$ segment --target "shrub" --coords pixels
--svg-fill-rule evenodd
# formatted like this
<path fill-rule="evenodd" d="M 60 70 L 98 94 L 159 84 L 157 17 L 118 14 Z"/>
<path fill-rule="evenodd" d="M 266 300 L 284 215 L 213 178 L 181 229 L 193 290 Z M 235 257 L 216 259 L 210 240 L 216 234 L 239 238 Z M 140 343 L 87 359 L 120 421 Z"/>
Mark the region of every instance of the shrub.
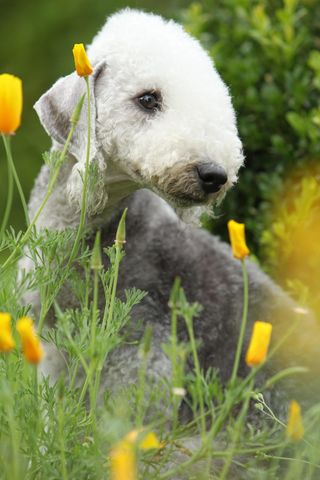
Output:
<path fill-rule="evenodd" d="M 186 29 L 201 40 L 212 56 L 221 75 L 230 88 L 238 118 L 238 123 L 246 158 L 246 168 L 241 171 L 238 185 L 227 196 L 220 211 L 224 214 L 213 221 L 207 221 L 207 227 L 224 237 L 226 219 L 235 218 L 245 222 L 255 251 L 261 246 L 261 238 L 270 221 L 270 205 L 290 169 L 302 167 L 309 158 L 320 158 L 320 112 L 319 101 L 320 79 L 320 53 L 317 49 L 320 44 L 320 4 L 315 0 L 274 0 L 270 2 L 245 0 L 206 1 L 195 3 L 181 14 Z"/>

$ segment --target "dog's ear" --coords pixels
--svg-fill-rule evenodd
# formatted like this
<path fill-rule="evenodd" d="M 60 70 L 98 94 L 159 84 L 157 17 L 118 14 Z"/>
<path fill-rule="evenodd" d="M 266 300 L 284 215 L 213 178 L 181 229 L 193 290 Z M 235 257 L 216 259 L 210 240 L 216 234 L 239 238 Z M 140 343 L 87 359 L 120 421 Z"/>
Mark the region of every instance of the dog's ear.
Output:
<path fill-rule="evenodd" d="M 44 128 L 54 141 L 63 146 L 71 129 L 71 116 L 82 95 L 86 92 L 86 86 L 84 78 L 79 77 L 76 72 L 65 77 L 61 78 L 35 103 L 34 107 Z M 88 107 L 87 98 L 85 98 L 80 117 L 69 145 L 68 151 L 77 160 L 69 180 L 68 187 L 70 199 L 80 207 L 82 188 L 82 181 L 81 177 L 84 171 L 86 154 L 88 123 Z M 96 115 L 95 86 L 96 80 L 101 73 L 105 66 L 105 62 L 101 62 L 94 69 L 93 75 L 89 76 L 90 94 L 90 120 L 91 130 L 90 153 L 90 164 L 94 161 L 100 171 L 105 168 L 103 156 L 99 149 L 96 134 Z M 89 209 L 96 211 L 101 209 L 101 200 L 95 198 L 94 203 Z M 103 193 L 96 189 L 96 193 L 101 196 Z"/>

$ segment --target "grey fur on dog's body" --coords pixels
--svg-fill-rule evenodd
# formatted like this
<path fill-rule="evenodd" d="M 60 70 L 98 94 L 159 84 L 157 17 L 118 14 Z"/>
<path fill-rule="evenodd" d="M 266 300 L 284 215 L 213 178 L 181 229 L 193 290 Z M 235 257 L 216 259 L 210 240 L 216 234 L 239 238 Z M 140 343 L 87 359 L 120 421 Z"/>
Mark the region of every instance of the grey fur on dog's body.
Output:
<path fill-rule="evenodd" d="M 223 382 L 230 378 L 241 323 L 243 294 L 243 280 L 240 262 L 233 258 L 230 247 L 205 231 L 185 224 L 165 201 L 150 191 L 142 189 L 121 201 L 101 227 L 102 248 L 113 244 L 118 223 L 124 208 L 128 207 L 126 226 L 127 238 L 125 248 L 126 254 L 121 265 L 118 284 L 118 296 L 122 296 L 125 289 L 135 287 L 147 292 L 146 297 L 133 309 L 131 322 L 124 333 L 129 341 L 141 341 L 146 324 L 151 325 L 153 330 L 152 348 L 148 361 L 149 386 L 162 379 L 170 379 L 171 365 L 161 346 L 169 339 L 171 318 L 168 302 L 174 279 L 179 276 L 189 302 L 199 302 L 203 308 L 199 316 L 194 319 L 194 331 L 199 344 L 199 358 L 204 371 L 211 367 L 217 369 Z M 285 344 L 277 363 L 273 363 L 268 368 L 269 373 L 284 366 L 310 363 L 307 350 L 310 339 L 308 330 L 318 332 L 317 326 L 312 316 L 302 316 L 295 312 L 295 304 L 255 265 L 246 260 L 249 278 L 249 315 L 246 339 L 251 331 L 252 323 L 258 319 L 271 322 L 274 326 L 274 344 L 281 339 L 299 316 L 304 328 L 302 332 L 299 324 L 290 336 L 291 340 Z M 125 344 L 110 354 L 104 367 L 101 384 L 101 395 L 107 389 L 115 391 L 124 386 L 135 383 L 140 362 L 136 345 Z M 64 362 L 59 351 L 49 349 L 41 369 L 45 375 L 50 375 L 52 382 L 57 379 L 64 367 Z M 43 168 L 37 180 L 31 200 L 31 210 L 35 208 L 46 191 L 49 175 L 47 166 Z M 65 287 L 62 293 L 63 308 L 76 307 L 73 296 Z M 181 340 L 188 340 L 186 328 L 181 319 L 178 331 Z M 61 176 L 66 178 L 73 164 L 72 160 L 65 166 Z M 243 375 L 249 371 L 242 360 L 239 374 Z M 104 295 L 101 290 L 100 301 L 102 311 Z M 190 358 L 186 369 L 193 369 Z M 105 267 L 108 268 L 108 259 L 104 256 Z M 36 309 L 37 300 L 33 297 L 33 304 Z"/>

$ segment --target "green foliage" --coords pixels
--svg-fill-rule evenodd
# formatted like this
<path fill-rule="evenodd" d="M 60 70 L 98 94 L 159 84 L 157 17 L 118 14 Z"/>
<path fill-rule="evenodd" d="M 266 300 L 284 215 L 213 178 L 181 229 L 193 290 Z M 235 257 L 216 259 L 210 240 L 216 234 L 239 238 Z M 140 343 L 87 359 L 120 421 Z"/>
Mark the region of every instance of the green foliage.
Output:
<path fill-rule="evenodd" d="M 15 268 L 7 269 L 0 278 L 0 308 L 10 311 L 14 321 L 25 312 L 18 304 L 23 290 L 38 289 L 45 305 L 53 304 L 56 320 L 54 326 L 48 324 L 42 335 L 42 342 L 54 344 L 64 361 L 65 369 L 55 383 L 37 379 L 36 367 L 27 364 L 18 348 L 11 352 L 0 354 L 0 480 L 40 479 L 53 480 L 58 478 L 86 480 L 118 478 L 110 474 L 110 455 L 117 444 L 132 430 L 143 427 L 148 431 L 153 430 L 163 442 L 161 450 L 136 451 L 140 479 L 154 478 L 160 480 L 175 478 L 213 478 L 226 479 L 232 462 L 237 466 L 236 478 L 246 480 L 250 478 L 301 478 L 306 475 L 310 480 L 318 478 L 318 456 L 320 413 L 318 405 L 303 414 L 307 438 L 296 445 L 285 438 L 285 426 L 269 407 L 262 393 L 267 392 L 266 386 L 256 387 L 253 382 L 259 369 L 251 370 L 248 377 L 223 386 L 217 371 L 209 370 L 205 373 L 200 368 L 193 328 L 193 319 L 201 310 L 199 304 L 189 304 L 178 280 L 174 286 L 170 301 L 172 326 L 171 335 L 162 347 L 172 362 L 172 376 L 166 380 L 153 378 L 152 385 L 148 385 L 147 364 L 152 344 L 152 330 L 147 328 L 140 344 L 130 342 L 130 348 L 136 349 L 139 361 L 136 384 L 124 386 L 116 392 L 102 388 L 101 379 L 102 368 L 110 353 L 128 342 L 123 327 L 130 323 L 130 314 L 133 307 L 142 300 L 144 293 L 134 289 L 126 291 L 123 300 L 113 297 L 124 249 L 116 244 L 101 254 L 102 259 L 108 254 L 109 266 L 106 270 L 98 259 L 99 235 L 92 250 L 86 249 L 78 256 L 74 265 L 65 267 L 72 247 L 72 232 L 34 232 L 27 243 L 36 267 L 34 273 L 25 277 L 18 289 Z M 62 278 L 76 295 L 78 307 L 61 310 L 57 293 L 57 284 L 61 285 L 62 263 L 67 271 Z M 190 423 L 180 423 L 179 408 L 184 400 L 190 410 L 191 418 Z M 177 337 L 177 322 L 185 321 L 189 338 L 182 342 Z M 274 385 L 282 377 L 297 373 L 298 368 L 290 368 L 269 379 L 269 384 Z M 97 307 L 97 286 L 102 286 L 105 308 L 100 311 Z M 195 367 L 186 374 L 186 363 L 188 356 Z M 193 437 L 192 447 L 187 443 Z"/>
<path fill-rule="evenodd" d="M 204 1 L 191 5 L 182 15 L 186 29 L 199 38 L 210 52 L 222 77 L 229 86 L 238 118 L 238 124 L 246 158 L 246 168 L 241 170 L 237 186 L 227 196 L 219 213 L 223 215 L 208 226 L 215 232 L 225 237 L 227 219 L 233 218 L 246 222 L 249 240 L 257 252 L 262 232 L 268 227 L 270 203 L 291 168 L 295 168 L 307 159 L 320 157 L 320 59 L 319 46 L 320 24 L 320 3 L 314 0 L 274 0 L 269 2 L 248 0 Z"/>
<path fill-rule="evenodd" d="M 264 231 L 261 239 L 266 265 L 270 272 L 284 288 L 288 290 L 304 305 L 313 309 L 320 319 L 320 299 L 319 286 L 320 252 L 319 246 L 320 230 L 319 224 L 320 206 L 320 192 L 319 187 L 320 165 L 316 162 L 304 165 L 303 169 L 297 169 L 289 175 L 274 203 L 272 210 L 270 228 Z"/>

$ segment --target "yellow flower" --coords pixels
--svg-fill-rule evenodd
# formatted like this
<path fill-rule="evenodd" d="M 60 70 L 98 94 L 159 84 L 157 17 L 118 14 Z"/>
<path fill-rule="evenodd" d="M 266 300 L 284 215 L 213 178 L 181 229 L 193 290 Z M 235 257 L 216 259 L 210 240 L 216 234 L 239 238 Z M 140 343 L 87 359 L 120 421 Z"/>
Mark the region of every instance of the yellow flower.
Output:
<path fill-rule="evenodd" d="M 267 355 L 271 337 L 272 329 L 272 324 L 268 323 L 269 322 L 255 321 L 248 349 L 246 355 L 245 359 L 248 366 L 252 367 L 258 365 L 264 361 Z"/>
<path fill-rule="evenodd" d="M 228 222 L 228 228 L 229 234 L 232 250 L 234 257 L 241 260 L 247 256 L 250 252 L 246 244 L 245 237 L 245 225 L 240 223 L 235 222 L 233 219 Z"/>
<path fill-rule="evenodd" d="M 298 441 L 302 439 L 304 435 L 304 429 L 302 417 L 301 412 L 301 408 L 298 402 L 293 399 L 290 403 L 289 408 L 287 428 L 286 432 L 289 439 L 293 441 Z"/>
<path fill-rule="evenodd" d="M 139 436 L 141 436 L 137 444 L 138 448 L 142 449 L 143 450 L 156 449 L 161 448 L 161 444 L 157 438 L 154 432 L 150 432 L 145 434 L 146 435 L 139 435 L 143 433 L 143 429 L 138 429 L 140 430 L 133 430 L 127 434 L 125 438 L 128 442 L 133 444 L 137 441 Z"/>
<path fill-rule="evenodd" d="M 135 480 L 138 478 L 137 473 L 137 468 L 135 450 L 136 447 L 142 450 L 161 448 L 162 446 L 154 433 L 150 432 L 143 435 L 143 429 L 137 429 L 130 432 L 113 448 L 110 455 L 111 471 L 111 480 Z"/>
<path fill-rule="evenodd" d="M 137 469 L 135 452 L 132 444 L 127 441 L 122 440 L 113 448 L 110 455 L 111 477 L 112 480 L 137 480 Z"/>
<path fill-rule="evenodd" d="M 21 79 L 10 74 L 1 74 L 0 77 L 0 133 L 5 134 L 13 134 L 17 130 L 21 123 L 22 103 L 22 83 Z"/>
<path fill-rule="evenodd" d="M 12 350 L 15 346 L 15 342 L 12 336 L 10 323 L 11 319 L 10 314 L 6 313 L 0 313 L 0 352 L 8 352 Z"/>
<path fill-rule="evenodd" d="M 34 329 L 33 322 L 29 317 L 23 317 L 18 320 L 16 327 L 22 341 L 22 347 L 23 353 L 28 362 L 36 364 L 40 362 L 43 356 L 43 349 L 39 338 L 36 333 Z"/>
<path fill-rule="evenodd" d="M 76 70 L 79 76 L 84 77 L 92 74 L 93 70 L 86 53 L 83 43 L 79 43 L 81 44 L 75 44 L 73 48 L 73 53 L 75 65 Z"/>

